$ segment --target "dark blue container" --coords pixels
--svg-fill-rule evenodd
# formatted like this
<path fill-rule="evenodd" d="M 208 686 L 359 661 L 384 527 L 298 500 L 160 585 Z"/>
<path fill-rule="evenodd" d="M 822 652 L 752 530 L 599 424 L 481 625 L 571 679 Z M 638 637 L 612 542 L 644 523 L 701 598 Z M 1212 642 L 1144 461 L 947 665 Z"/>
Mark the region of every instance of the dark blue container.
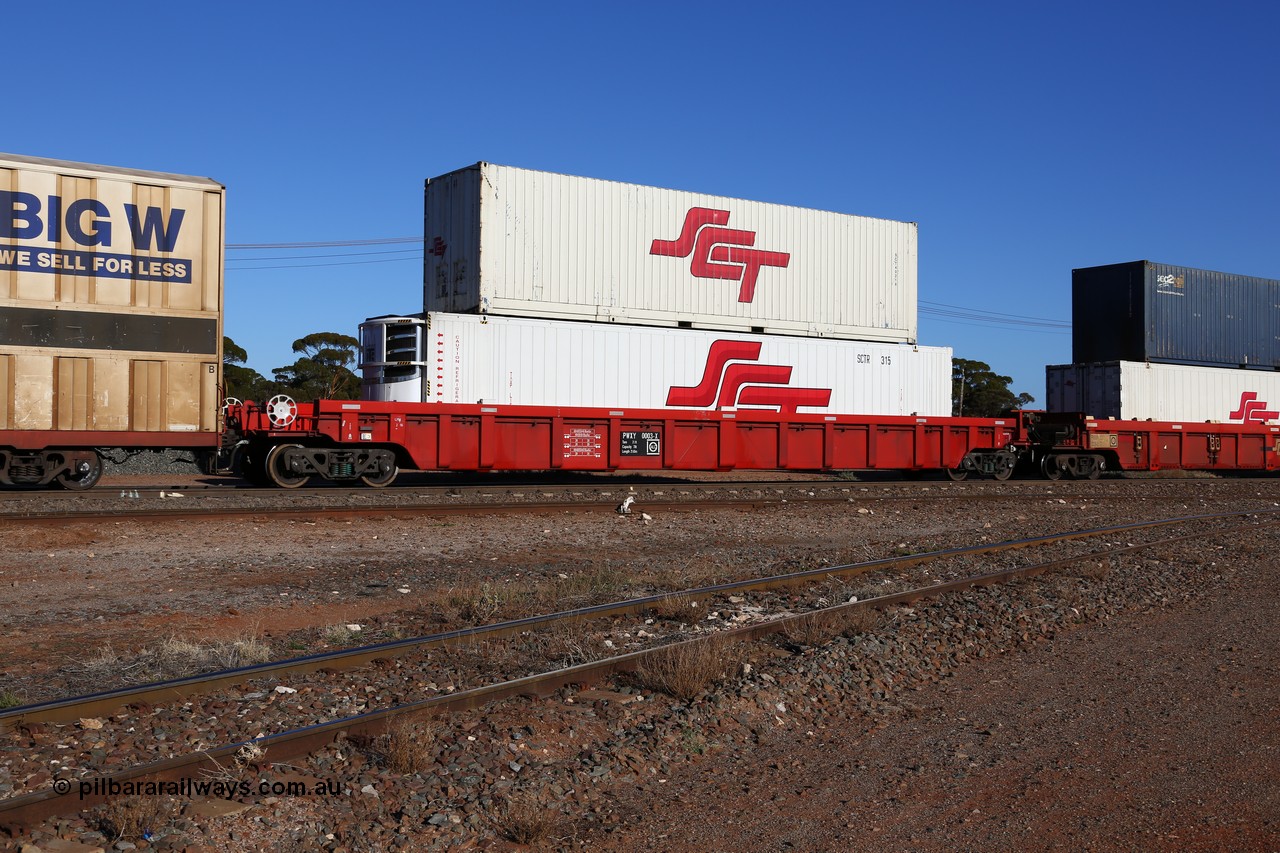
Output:
<path fill-rule="evenodd" d="M 1146 361 L 1280 370 L 1280 281 L 1141 261 L 1072 270 L 1073 362 L 1078 363 L 1117 361 Z"/>

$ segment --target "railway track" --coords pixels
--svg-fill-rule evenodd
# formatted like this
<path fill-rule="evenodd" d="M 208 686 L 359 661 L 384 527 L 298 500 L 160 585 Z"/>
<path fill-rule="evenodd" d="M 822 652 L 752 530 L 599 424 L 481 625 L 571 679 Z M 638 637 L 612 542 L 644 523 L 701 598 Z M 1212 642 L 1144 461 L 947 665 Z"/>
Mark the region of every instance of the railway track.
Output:
<path fill-rule="evenodd" d="M 1011 502 L 1040 497 L 1077 501 L 1121 498 L 1126 495 L 1184 500 L 1189 496 L 1179 488 L 1164 496 L 1155 491 L 1191 481 L 1148 480 L 1083 482 L 964 483 L 920 482 L 860 483 L 847 481 L 809 481 L 751 481 L 646 485 L 610 485 L 448 486 L 374 491 L 333 487 L 298 493 L 276 489 L 211 487 L 203 491 L 178 491 L 164 488 L 122 489 L 120 495 L 47 492 L 0 492 L 0 520 L 19 520 L 32 524 L 129 520 L 216 519 L 305 516 L 362 517 L 381 515 L 428 516 L 562 512 L 613 512 L 630 497 L 636 511 L 675 512 L 720 509 L 749 509 L 782 503 L 834 504 L 867 501 L 948 501 Z M 1196 491 L 1204 495 L 1235 486 L 1239 481 L 1194 480 Z"/>
<path fill-rule="evenodd" d="M 127 705 L 146 709 L 159 702 L 181 702 L 208 691 L 223 689 L 252 680 L 288 680 L 309 672 L 323 672 L 336 676 L 387 661 L 541 631 L 555 630 L 554 626 L 614 620 L 650 611 L 673 601 L 722 603 L 757 595 L 771 617 L 715 632 L 716 636 L 747 640 L 787 630 L 798 620 L 871 608 L 884 609 L 973 587 L 1000 583 L 1056 569 L 1081 561 L 1114 561 L 1136 551 L 1223 536 L 1275 521 L 1275 512 L 1249 511 L 1178 517 L 1014 541 L 835 566 L 590 606 L 397 642 L 82 697 L 11 710 L 0 716 L 0 726 L 11 733 L 16 729 L 102 716 Z M 704 639 L 672 634 L 644 649 L 532 674 L 506 672 L 499 680 L 455 692 L 391 703 L 391 707 L 344 715 L 256 738 L 256 745 L 270 750 L 273 761 L 290 760 L 332 741 L 337 734 L 377 736 L 393 718 L 403 715 L 447 715 L 513 695 L 544 695 L 571 684 L 590 684 L 641 665 L 646 659 Z M 782 593 L 819 584 L 842 584 L 850 578 L 907 569 L 926 574 L 949 562 L 958 564 L 952 576 L 866 599 L 826 607 L 820 596 L 801 600 Z M 157 759 L 99 775 L 121 782 L 140 779 L 187 778 L 225 763 L 243 749 L 247 739 L 231 736 L 221 746 Z M 54 788 L 26 793 L 0 802 L 0 824 L 17 825 L 90 804 L 93 797 L 81 800 L 71 784 L 62 796 Z M 1045 549 L 1123 536 L 1127 540 L 1150 533 L 1150 541 L 1093 549 L 1074 547 L 1071 553 L 993 571 L 973 571 L 973 561 L 1033 548 Z M 1174 537 L 1153 535 L 1169 527 L 1194 528 Z M 399 691 L 383 688 L 389 696 Z"/>
<path fill-rule="evenodd" d="M 1247 481 L 1274 482 L 1274 476 L 1197 477 L 1184 479 L 1134 476 L 1110 477 L 1095 481 L 1050 481 L 1039 478 L 994 481 L 974 480 L 954 483 L 943 478 L 904 478 L 891 474 L 891 472 L 843 478 L 836 475 L 814 474 L 812 478 L 764 479 L 699 479 L 621 474 L 545 481 L 526 478 L 512 479 L 499 474 L 464 479 L 435 477 L 417 482 L 399 482 L 385 489 L 325 484 L 294 491 L 255 486 L 238 479 L 208 482 L 154 480 L 140 483 L 134 478 L 113 483 L 106 481 L 93 491 L 72 491 L 57 489 L 0 489 L 0 513 L 11 506 L 70 503 L 79 505 L 112 504 L 124 500 L 155 500 L 164 495 L 186 500 L 235 499 L 315 500 L 449 500 L 527 496 L 559 497 L 580 494 L 699 494 L 737 491 L 802 492 L 806 490 L 847 489 L 875 494 L 917 494 L 939 489 L 964 496 L 992 491 L 1008 494 L 1033 494 L 1055 489 L 1098 495 L 1153 484 L 1195 483 L 1196 488 L 1212 490 Z"/>

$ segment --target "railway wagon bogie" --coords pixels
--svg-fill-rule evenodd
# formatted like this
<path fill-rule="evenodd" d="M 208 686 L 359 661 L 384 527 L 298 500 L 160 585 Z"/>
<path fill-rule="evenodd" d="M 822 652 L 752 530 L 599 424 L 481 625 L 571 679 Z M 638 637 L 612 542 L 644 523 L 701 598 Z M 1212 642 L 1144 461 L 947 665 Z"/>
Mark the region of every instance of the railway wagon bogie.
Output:
<path fill-rule="evenodd" d="M 265 476 L 273 483 L 283 488 L 298 488 L 314 477 L 340 482 L 359 481 L 373 487 L 383 487 L 394 481 L 398 472 L 395 452 L 388 448 L 311 446 L 295 443 L 281 443 L 273 446 L 262 455 Z"/>
<path fill-rule="evenodd" d="M 72 490 L 86 490 L 96 485 L 104 470 L 102 458 L 96 450 L 91 448 L 49 448 L 35 451 L 5 448 L 0 450 L 0 484 L 8 486 L 42 486 L 53 484 Z"/>
<path fill-rule="evenodd" d="M 240 475 L 253 485 L 294 489 L 305 485 L 314 478 L 339 482 L 360 482 L 374 488 L 384 487 L 394 482 L 400 470 L 400 464 L 396 448 L 367 446 L 353 447 L 334 446 L 321 437 L 299 434 L 291 440 L 241 440 L 224 454 L 220 470 Z"/>
<path fill-rule="evenodd" d="M 948 469 L 947 473 L 952 480 L 962 480 L 973 474 L 990 477 L 999 480 L 1006 480 L 1012 477 L 1020 458 L 1019 452 L 1013 448 L 995 448 L 983 450 L 974 450 L 966 453 L 960 464 L 953 469 Z"/>

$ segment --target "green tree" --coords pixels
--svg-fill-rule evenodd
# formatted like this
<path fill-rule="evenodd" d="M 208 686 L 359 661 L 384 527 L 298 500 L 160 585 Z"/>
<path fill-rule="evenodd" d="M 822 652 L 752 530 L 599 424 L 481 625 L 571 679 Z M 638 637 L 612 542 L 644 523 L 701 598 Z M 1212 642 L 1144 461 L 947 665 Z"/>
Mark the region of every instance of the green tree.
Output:
<path fill-rule="evenodd" d="M 318 399 L 354 399 L 358 396 L 360 384 L 358 376 L 350 369 L 356 362 L 360 342 L 354 337 L 331 332 L 317 332 L 293 342 L 292 350 L 302 356 L 291 365 L 273 369 L 273 375 L 282 392 L 290 394 L 299 400 Z"/>
<path fill-rule="evenodd" d="M 952 406 L 953 414 L 960 416 L 981 417 L 997 417 L 1013 409 L 1022 408 L 1035 400 L 1027 393 L 1014 394 L 1009 388 L 1012 378 L 996 374 L 987 363 L 959 358 L 953 358 L 953 377 Z"/>
<path fill-rule="evenodd" d="M 223 336 L 223 372 L 224 394 L 229 397 L 236 397 L 243 400 L 265 400 L 271 396 L 271 383 L 256 371 L 243 365 L 247 358 L 247 352 L 230 338 Z"/>

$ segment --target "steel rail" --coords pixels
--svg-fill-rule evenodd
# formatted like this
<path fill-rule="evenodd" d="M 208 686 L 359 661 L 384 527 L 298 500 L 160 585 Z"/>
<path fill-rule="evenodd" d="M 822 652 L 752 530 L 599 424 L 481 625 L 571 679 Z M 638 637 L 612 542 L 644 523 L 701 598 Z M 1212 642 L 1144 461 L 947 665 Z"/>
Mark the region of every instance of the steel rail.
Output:
<path fill-rule="evenodd" d="M 878 496 L 888 501 L 962 494 L 967 498 L 982 497 L 1010 498 L 1046 494 L 1042 490 L 1080 485 L 1079 481 L 1017 480 L 1002 481 L 984 480 L 959 481 L 906 479 L 892 480 L 839 480 L 828 476 L 813 479 L 773 480 L 632 480 L 629 476 L 613 483 L 589 480 L 552 483 L 506 481 L 443 483 L 405 483 L 377 490 L 362 486 L 327 485 L 315 488 L 295 490 L 235 484 L 202 484 L 170 485 L 118 483 L 83 492 L 49 489 L 0 489 L 0 507 L 37 500 L 99 504 L 120 500 L 112 491 L 137 493 L 137 499 L 158 498 L 161 493 L 178 492 L 190 500 L 231 499 L 261 496 L 298 499 L 355 496 L 396 499 L 408 492 L 417 492 L 419 497 L 460 497 L 464 494 L 493 495 L 503 492 L 560 493 L 593 492 L 600 494 L 628 490 L 632 493 L 658 493 L 676 490 L 697 492 L 766 490 L 775 491 L 831 490 L 870 492 L 857 497 L 876 497 L 875 492 L 903 488 L 913 493 Z M 1095 488 L 1088 493 L 1053 492 L 1053 496 L 1094 500 L 1123 485 L 1147 484 L 1178 485 L 1193 484 L 1197 488 L 1217 488 L 1260 478 L 1174 480 L 1130 478 L 1088 482 Z M 937 489 L 940 494 L 929 496 L 914 493 Z M 983 494 L 984 489 L 1000 489 L 992 495 Z M 0 518 L 10 514 L 0 509 Z"/>
<path fill-rule="evenodd" d="M 58 489 L 13 487 L 0 489 L 0 501 L 45 498 L 57 500 L 116 500 L 115 491 L 137 491 L 143 495 L 157 496 L 160 491 L 234 496 L 241 495 L 315 495 L 334 492 L 354 494 L 393 494 L 406 491 L 455 491 L 519 489 L 533 491 L 546 491 L 576 489 L 619 489 L 649 487 L 691 487 L 697 489 L 711 489 L 729 487 L 756 488 L 834 486 L 890 487 L 917 482 L 909 480 L 887 480 L 859 481 L 838 479 L 835 475 L 814 475 L 812 479 L 768 480 L 685 480 L 672 473 L 667 480 L 647 477 L 643 471 L 621 475 L 612 483 L 602 481 L 603 475 L 579 480 L 567 479 L 557 482 L 509 479 L 494 474 L 489 482 L 478 482 L 477 478 L 449 482 L 411 482 L 398 481 L 390 486 L 376 489 L 364 485 L 322 484 L 297 490 L 284 490 L 278 487 L 255 486 L 234 478 L 225 483 L 200 482 L 172 484 L 157 478 L 148 483 L 115 481 L 104 478 L 93 490 L 79 491 Z M 936 480 L 939 486 L 949 481 Z"/>
<path fill-rule="evenodd" d="M 355 506 L 322 505 L 318 506 L 252 507 L 182 507 L 80 512 L 52 512 L 0 515 L 0 521 L 35 524 L 61 524 L 75 522 L 192 520 L 302 516 L 349 517 L 392 515 L 425 516 L 536 514 L 559 512 L 590 513 L 617 513 L 617 501 L 591 501 L 443 504 L 394 504 Z M 740 509 L 751 510 L 788 503 L 848 503 L 849 497 L 753 498 L 738 500 L 645 501 L 644 507 L 667 512 L 687 512 L 708 509 Z"/>
<path fill-rule="evenodd" d="M 1280 508 L 1181 517 L 948 549 L 871 560 L 705 586 L 499 622 L 493 624 L 288 659 L 21 706 L 0 711 L 0 733 L 34 722 L 64 723 L 82 718 L 109 715 L 124 706 L 137 703 L 155 704 L 186 699 L 257 678 L 304 674 L 321 669 L 349 670 L 365 666 L 378 659 L 399 656 L 485 638 L 504 637 L 557 622 L 573 623 L 598 618 L 638 614 L 672 598 L 704 599 L 712 596 L 801 586 L 815 579 L 855 576 L 886 568 L 904 568 L 949 558 L 981 555 L 1192 522 L 1280 513 Z"/>
<path fill-rule="evenodd" d="M 434 697 L 206 750 L 151 762 L 96 778 L 106 785 L 146 780 L 169 781 L 195 778 L 199 773 L 219 772 L 249 744 L 270 754 L 272 764 L 303 757 L 334 742 L 340 736 L 374 737 L 385 732 L 389 720 L 414 715 L 440 717 L 482 707 L 488 703 L 518 696 L 546 697 L 567 686 L 595 684 L 612 675 L 637 669 L 647 657 L 717 639 L 747 641 L 778 633 L 815 614 L 879 610 L 960 591 L 1022 579 L 1079 562 L 1103 558 L 1114 559 L 1126 553 L 1217 536 L 1254 526 L 1241 525 L 1086 553 L 930 585 L 873 598 L 818 609 L 569 667 Z M 0 826 L 17 830 L 53 816 L 90 807 L 111 798 L 110 791 L 93 790 L 82 796 L 77 782 L 0 800 Z M 1219 515 L 1190 517 L 1195 520 L 1266 514 L 1252 511 Z M 1161 526 L 1180 522 L 1176 519 L 1126 526 L 1115 530 Z"/>
<path fill-rule="evenodd" d="M 185 506 L 172 503 L 158 506 L 79 510 L 23 511 L 0 508 L 0 521 L 35 525 L 92 522 L 233 519 L 278 516 L 372 517 L 389 515 L 424 516 L 538 514 L 561 512 L 596 513 L 617 511 L 619 501 L 615 488 L 612 495 L 576 500 L 510 502 L 503 500 L 462 503 L 380 503 L 355 506 L 344 504 L 304 504 L 265 506 Z M 734 509 L 754 510 L 793 503 L 827 505 L 851 503 L 955 500 L 957 495 L 944 488 L 933 494 L 850 494 L 851 486 L 833 485 L 799 487 L 789 493 L 769 486 L 776 494 L 705 498 L 689 495 L 659 500 L 628 492 L 622 497 L 636 497 L 630 515 L 650 510 L 664 512 Z M 1119 496 L 1061 492 L 1031 494 L 1022 491 L 965 493 L 964 500 L 992 502 L 1037 498 L 1092 501 Z M 761 490 L 756 485 L 750 488 L 719 486 L 698 491 L 726 490 L 731 492 Z M 1152 495 L 1151 500 L 1186 500 L 1186 495 Z M 804 494 L 805 489 L 839 490 L 841 494 Z M 305 497 L 301 494 L 274 490 L 270 494 L 283 497 Z"/>

